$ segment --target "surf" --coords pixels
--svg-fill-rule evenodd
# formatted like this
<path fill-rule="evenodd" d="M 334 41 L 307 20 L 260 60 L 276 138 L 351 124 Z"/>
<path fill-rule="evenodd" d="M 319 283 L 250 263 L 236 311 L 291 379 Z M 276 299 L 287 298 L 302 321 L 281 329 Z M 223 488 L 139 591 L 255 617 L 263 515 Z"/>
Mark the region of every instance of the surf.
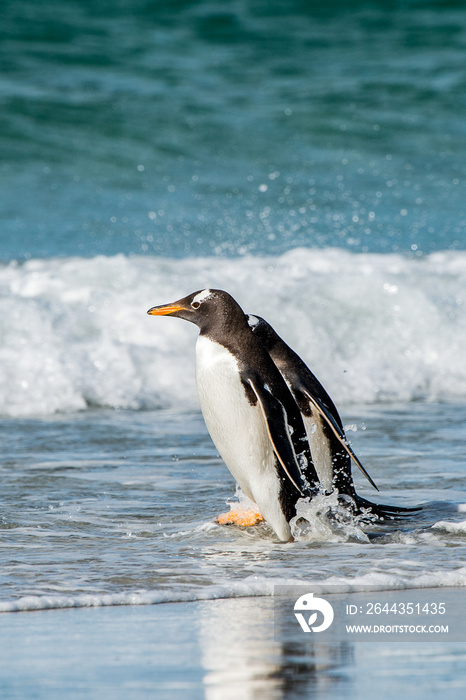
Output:
<path fill-rule="evenodd" d="M 197 408 L 192 352 L 196 332 L 185 324 L 150 324 L 144 311 L 155 298 L 177 298 L 187 291 L 208 285 L 227 289 L 249 313 L 263 315 L 311 368 L 337 403 L 363 403 L 464 400 L 466 393 L 465 345 L 466 253 L 442 251 L 422 257 L 398 255 L 358 254 L 332 248 L 320 250 L 297 248 L 279 256 L 171 259 L 118 255 L 113 257 L 32 259 L 24 263 L 12 262 L 0 267 L 0 357 L 3 369 L 0 378 L 0 414 L 11 416 L 46 415 L 105 407 L 139 410 L 175 407 L 182 400 L 187 409 Z"/>

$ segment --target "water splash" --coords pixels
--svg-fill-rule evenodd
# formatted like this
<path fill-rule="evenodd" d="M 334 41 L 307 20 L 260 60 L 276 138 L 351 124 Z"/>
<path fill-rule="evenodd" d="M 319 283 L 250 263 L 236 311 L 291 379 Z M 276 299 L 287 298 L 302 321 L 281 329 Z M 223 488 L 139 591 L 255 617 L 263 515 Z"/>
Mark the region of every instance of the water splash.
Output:
<path fill-rule="evenodd" d="M 305 499 L 299 499 L 296 506 L 297 515 L 290 521 L 291 530 L 295 541 L 312 542 L 369 542 L 368 536 L 362 529 L 359 516 L 355 516 L 338 502 L 338 495 L 336 491 L 329 495 L 319 494 L 311 500 Z"/>

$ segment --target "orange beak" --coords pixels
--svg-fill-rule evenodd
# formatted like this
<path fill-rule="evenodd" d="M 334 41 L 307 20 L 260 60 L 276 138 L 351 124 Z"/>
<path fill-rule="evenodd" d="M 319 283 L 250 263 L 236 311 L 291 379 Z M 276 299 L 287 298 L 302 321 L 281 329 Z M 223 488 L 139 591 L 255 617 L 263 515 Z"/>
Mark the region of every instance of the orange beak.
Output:
<path fill-rule="evenodd" d="M 147 311 L 147 314 L 152 315 L 156 315 L 162 316 L 167 315 L 183 310 L 184 307 L 176 303 L 171 304 L 153 307 Z"/>

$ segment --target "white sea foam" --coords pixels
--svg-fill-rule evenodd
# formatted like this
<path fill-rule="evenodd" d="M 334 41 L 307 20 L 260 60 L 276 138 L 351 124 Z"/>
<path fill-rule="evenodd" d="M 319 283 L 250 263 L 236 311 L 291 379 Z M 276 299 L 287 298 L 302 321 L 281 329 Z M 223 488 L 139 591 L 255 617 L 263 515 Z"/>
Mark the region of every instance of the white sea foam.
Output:
<path fill-rule="evenodd" d="M 466 535 L 466 521 L 458 522 L 439 521 L 432 526 L 433 529 L 453 534 L 462 535 Z"/>
<path fill-rule="evenodd" d="M 141 590 L 104 594 L 48 595 L 33 595 L 23 596 L 15 600 L 0 601 L 0 613 L 54 609 L 119 606 L 128 605 L 153 605 L 171 602 L 189 602 L 227 598 L 262 596 L 273 596 L 276 587 L 292 587 L 310 585 L 320 593 L 354 593 L 370 589 L 374 591 L 406 590 L 428 588 L 466 587 L 466 568 L 462 567 L 451 571 L 440 570 L 426 571 L 411 577 L 402 574 L 373 572 L 355 577 L 333 576 L 323 580 L 278 578 L 269 578 L 258 576 L 249 576 L 240 581 L 231 581 L 214 585 L 201 586 L 184 591 L 179 589 Z"/>
<path fill-rule="evenodd" d="M 228 290 L 247 311 L 264 316 L 312 368 L 337 402 L 371 402 L 383 400 L 458 399 L 466 398 L 466 364 L 463 357 L 466 344 L 466 252 L 436 253 L 424 258 L 409 258 L 398 255 L 353 254 L 337 249 L 317 250 L 297 249 L 275 258 L 254 257 L 238 259 L 194 258 L 180 260 L 117 256 L 112 258 L 35 260 L 0 267 L 0 413 L 15 416 L 81 410 L 90 405 L 140 409 L 174 405 L 197 406 L 193 373 L 196 328 L 181 320 L 146 316 L 148 307 L 175 300 L 198 289 L 216 287 Z"/>

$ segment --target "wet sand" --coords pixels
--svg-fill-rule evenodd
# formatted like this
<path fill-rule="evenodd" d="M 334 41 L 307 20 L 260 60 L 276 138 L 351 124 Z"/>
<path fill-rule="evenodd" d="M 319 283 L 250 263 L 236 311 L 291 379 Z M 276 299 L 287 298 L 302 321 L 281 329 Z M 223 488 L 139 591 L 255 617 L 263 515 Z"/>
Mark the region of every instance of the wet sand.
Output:
<path fill-rule="evenodd" d="M 377 698 L 460 698 L 466 694 L 466 643 L 436 640 L 431 642 L 321 642 L 303 632 L 286 607 L 272 598 L 249 597 L 169 604 L 39 611 L 1 615 L 0 660 L 0 696 L 6 698 L 136 698 L 235 700 L 247 698 L 319 698 L 326 699 L 369 697 L 377 688 Z M 413 590 L 417 600 L 429 600 L 435 591 Z M 391 598 L 406 595 L 406 591 L 390 592 Z"/>

